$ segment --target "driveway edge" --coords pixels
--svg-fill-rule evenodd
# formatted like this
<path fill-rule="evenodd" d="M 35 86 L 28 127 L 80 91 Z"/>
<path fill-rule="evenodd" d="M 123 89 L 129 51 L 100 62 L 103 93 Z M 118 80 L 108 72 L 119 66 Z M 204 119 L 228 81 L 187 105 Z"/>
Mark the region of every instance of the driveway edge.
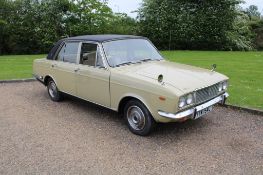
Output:
<path fill-rule="evenodd" d="M 222 106 L 226 108 L 230 108 L 236 110 L 240 110 L 251 113 L 257 115 L 262 115 L 263 117 L 263 111 L 261 110 L 249 108 L 242 107 L 228 104 L 223 104 L 225 105 L 219 105 Z"/>
<path fill-rule="evenodd" d="M 5 80 L 0 80 L 0 84 L 5 83 L 13 83 L 28 82 L 32 82 L 37 80 L 34 78 L 29 78 L 27 79 L 19 79 Z"/>

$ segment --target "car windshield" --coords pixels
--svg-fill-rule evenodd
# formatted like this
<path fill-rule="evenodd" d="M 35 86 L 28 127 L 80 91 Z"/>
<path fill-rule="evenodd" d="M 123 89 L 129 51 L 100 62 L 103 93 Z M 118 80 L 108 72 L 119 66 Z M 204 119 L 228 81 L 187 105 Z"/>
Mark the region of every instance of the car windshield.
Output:
<path fill-rule="evenodd" d="M 119 40 L 107 42 L 103 43 L 103 47 L 109 64 L 111 67 L 115 67 L 130 64 L 140 63 L 143 62 L 156 60 L 160 60 L 164 59 L 162 57 L 156 49 L 148 40 L 144 39 L 127 39 L 123 40 Z"/>

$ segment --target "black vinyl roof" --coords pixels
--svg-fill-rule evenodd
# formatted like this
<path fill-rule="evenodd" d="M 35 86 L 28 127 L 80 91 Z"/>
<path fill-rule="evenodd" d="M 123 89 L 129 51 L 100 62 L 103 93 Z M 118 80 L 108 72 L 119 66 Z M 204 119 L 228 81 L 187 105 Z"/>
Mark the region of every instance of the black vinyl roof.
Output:
<path fill-rule="evenodd" d="M 47 59 L 51 60 L 54 59 L 55 54 L 56 52 L 59 48 L 61 44 L 67 41 L 88 41 L 99 42 L 99 43 L 116 40 L 131 39 L 135 39 L 146 38 L 141 36 L 125 35 L 83 35 L 85 36 L 80 36 L 65 38 L 58 41 L 53 47 L 50 51 L 47 57 Z"/>
<path fill-rule="evenodd" d="M 130 39 L 136 39 L 143 38 L 145 37 L 130 35 L 83 35 L 85 36 L 81 36 L 71 37 L 63 39 L 64 40 L 84 40 L 98 42 L 103 42 L 115 40 Z"/>

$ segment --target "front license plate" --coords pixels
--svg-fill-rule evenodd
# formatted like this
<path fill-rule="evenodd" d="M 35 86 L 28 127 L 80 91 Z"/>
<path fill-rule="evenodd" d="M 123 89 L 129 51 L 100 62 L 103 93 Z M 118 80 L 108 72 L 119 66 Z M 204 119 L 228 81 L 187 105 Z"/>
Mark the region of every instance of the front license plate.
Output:
<path fill-rule="evenodd" d="M 196 112 L 194 118 L 195 119 L 197 119 L 201 117 L 211 111 L 212 111 L 212 106 L 211 106 L 209 107 L 208 107 L 199 111 Z"/>

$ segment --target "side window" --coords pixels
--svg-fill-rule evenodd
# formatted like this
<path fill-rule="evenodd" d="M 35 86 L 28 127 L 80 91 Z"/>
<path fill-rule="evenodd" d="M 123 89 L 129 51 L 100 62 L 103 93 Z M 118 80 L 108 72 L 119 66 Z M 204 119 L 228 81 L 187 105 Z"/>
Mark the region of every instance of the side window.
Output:
<path fill-rule="evenodd" d="M 78 54 L 79 43 L 77 42 L 68 42 L 70 43 L 66 43 L 65 46 L 64 44 L 65 48 L 63 59 L 64 62 L 75 63 L 76 63 L 77 58 Z"/>
<path fill-rule="evenodd" d="M 56 60 L 61 61 L 72 63 L 76 63 L 78 52 L 79 43 L 77 42 L 73 42 L 71 43 L 65 43 L 62 47 L 57 56 Z"/>
<path fill-rule="evenodd" d="M 92 66 L 97 67 L 104 67 L 103 64 L 102 57 L 100 52 L 98 48 L 100 47 L 96 44 L 88 43 L 83 43 L 81 48 L 80 63 L 80 64 Z"/>

